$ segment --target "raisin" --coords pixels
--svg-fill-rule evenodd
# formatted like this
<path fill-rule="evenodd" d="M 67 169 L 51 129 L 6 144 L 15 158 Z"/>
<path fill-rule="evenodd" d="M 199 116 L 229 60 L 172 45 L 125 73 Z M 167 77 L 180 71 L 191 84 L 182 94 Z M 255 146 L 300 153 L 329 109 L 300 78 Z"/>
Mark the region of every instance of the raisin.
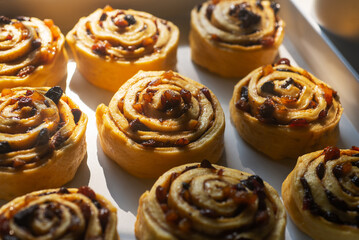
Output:
<path fill-rule="evenodd" d="M 237 17 L 241 22 L 241 27 L 246 29 L 260 22 L 261 20 L 261 16 L 256 14 L 253 12 L 247 9 L 246 8 L 244 5 L 240 5 L 240 9 L 239 9 Z"/>
<path fill-rule="evenodd" d="M 160 204 L 161 203 L 166 203 L 167 201 L 167 190 L 163 187 L 162 186 L 158 186 L 156 189 L 156 197 Z"/>
<path fill-rule="evenodd" d="M 273 37 L 274 36 L 267 36 L 263 37 L 260 41 L 261 45 L 263 45 L 263 47 L 270 47 L 274 45 L 275 41 Z"/>
<path fill-rule="evenodd" d="M 189 190 L 190 186 L 190 184 L 186 182 L 182 182 L 182 188 L 186 190 Z"/>
<path fill-rule="evenodd" d="M 207 160 L 206 159 L 202 161 L 200 165 L 201 168 L 215 169 L 215 167 L 213 167 L 211 163 Z"/>
<path fill-rule="evenodd" d="M 295 119 L 291 120 L 291 121 L 289 125 L 291 127 L 306 127 L 310 124 L 309 123 L 306 119 Z"/>
<path fill-rule="evenodd" d="M 165 217 L 167 222 L 171 224 L 176 224 L 178 222 L 179 218 L 179 217 L 178 213 L 174 210 L 170 209 L 166 214 Z"/>
<path fill-rule="evenodd" d="M 103 230 L 104 233 L 104 229 L 105 230 L 108 223 L 109 218 L 110 214 L 109 210 L 106 208 L 101 208 L 99 211 L 99 218 L 101 226 Z"/>
<path fill-rule="evenodd" d="M 129 123 L 129 125 L 132 131 L 147 130 L 149 129 L 141 122 L 139 118 L 137 118 L 133 120 Z"/>
<path fill-rule="evenodd" d="M 250 175 L 246 180 L 242 180 L 241 183 L 251 190 L 260 189 L 264 187 L 264 183 L 262 179 L 257 175 Z"/>
<path fill-rule="evenodd" d="M 98 41 L 97 43 L 93 44 L 91 48 L 94 53 L 98 55 L 103 56 L 107 54 L 107 48 L 106 43 L 102 41 Z"/>
<path fill-rule="evenodd" d="M 83 112 L 79 109 L 76 108 L 72 109 L 71 108 L 72 116 L 73 114 L 75 124 L 77 124 L 81 117 L 82 113 Z"/>
<path fill-rule="evenodd" d="M 200 90 L 211 103 L 212 101 L 212 97 L 210 91 L 206 88 L 201 88 Z"/>
<path fill-rule="evenodd" d="M 185 89 L 181 89 L 180 92 L 180 94 L 183 100 L 186 104 L 189 104 L 191 102 L 191 98 L 192 96 L 191 92 Z"/>
<path fill-rule="evenodd" d="M 77 193 L 83 194 L 84 195 L 92 200 L 96 199 L 96 194 L 90 187 L 86 186 L 82 186 L 78 189 Z"/>
<path fill-rule="evenodd" d="M 275 2 L 271 2 L 271 7 L 273 10 L 276 15 L 279 11 L 280 9 L 280 4 Z"/>
<path fill-rule="evenodd" d="M 215 5 L 213 4 L 209 4 L 206 10 L 206 15 L 207 19 L 209 19 L 210 20 L 214 9 L 215 7 Z"/>
<path fill-rule="evenodd" d="M 81 201 L 80 208 L 82 213 L 86 221 L 88 221 L 90 219 L 91 215 L 91 208 L 86 204 L 82 202 Z"/>
<path fill-rule="evenodd" d="M 275 87 L 274 83 L 271 81 L 267 82 L 266 82 L 261 86 L 261 90 L 264 92 L 269 93 L 274 95 L 278 95 L 277 94 L 274 89 Z"/>
<path fill-rule="evenodd" d="M 224 170 L 225 169 L 219 169 L 217 173 L 218 176 L 223 176 Z"/>
<path fill-rule="evenodd" d="M 175 108 L 179 106 L 181 102 L 181 96 L 177 93 L 171 90 L 166 90 L 161 96 L 161 103 L 165 111 L 166 110 L 167 110 Z"/>
<path fill-rule="evenodd" d="M 3 235 L 8 234 L 10 230 L 9 223 L 9 219 L 8 219 L 3 215 L 1 213 L 0 218 L 0 236 Z"/>
<path fill-rule="evenodd" d="M 290 64 L 290 60 L 286 58 L 282 58 L 278 60 L 276 64 L 277 65 L 283 65 L 292 66 Z"/>
<path fill-rule="evenodd" d="M 0 24 L 10 24 L 11 23 L 11 19 L 5 16 L 0 16 Z"/>
<path fill-rule="evenodd" d="M 13 218 L 15 223 L 19 226 L 26 227 L 29 223 L 33 217 L 35 213 L 39 207 L 39 205 L 35 204 L 31 206 L 26 208 L 25 209 L 20 211 L 15 214 Z"/>
<path fill-rule="evenodd" d="M 267 119 L 271 118 L 272 117 L 275 110 L 275 107 L 273 99 L 267 98 L 264 102 L 259 108 L 259 114 L 262 118 Z"/>
<path fill-rule="evenodd" d="M 333 169 L 333 174 L 337 177 L 335 178 L 340 178 L 345 176 L 346 175 L 351 171 L 352 165 L 351 163 L 347 162 L 348 163 L 339 164 L 341 165 L 336 165 Z"/>
<path fill-rule="evenodd" d="M 126 20 L 127 21 L 129 25 L 134 25 L 136 22 L 136 20 L 134 16 L 130 14 L 126 14 L 128 15 L 125 15 L 124 20 Z"/>
<path fill-rule="evenodd" d="M 327 110 L 323 110 L 319 113 L 318 118 L 321 119 L 322 119 L 326 117 L 328 112 Z"/>
<path fill-rule="evenodd" d="M 46 92 L 45 96 L 49 98 L 56 104 L 58 104 L 59 100 L 60 100 L 63 93 L 63 91 L 60 86 L 56 86 L 51 88 Z"/>
<path fill-rule="evenodd" d="M 58 148 L 61 144 L 62 143 L 63 143 L 65 139 L 62 135 L 61 132 L 57 132 L 52 138 L 50 141 L 50 147 L 54 149 Z"/>
<path fill-rule="evenodd" d="M 44 129 L 41 129 L 37 137 L 36 145 L 43 145 L 48 143 L 50 138 L 48 129 L 46 128 L 42 128 Z"/>
<path fill-rule="evenodd" d="M 8 141 L 1 141 L 0 144 L 0 154 L 4 154 L 12 151 L 12 149 Z"/>
<path fill-rule="evenodd" d="M 32 99 L 28 97 L 22 96 L 20 96 L 18 100 L 18 106 L 21 108 L 28 106 L 31 106 L 32 104 Z"/>
<path fill-rule="evenodd" d="M 107 14 L 106 13 L 102 13 L 102 15 L 101 15 L 99 20 L 101 21 L 105 21 L 107 18 Z"/>
<path fill-rule="evenodd" d="M 199 12 L 202 7 L 203 4 L 201 3 L 197 5 L 197 12 Z"/>
<path fill-rule="evenodd" d="M 316 173 L 318 177 L 320 180 L 323 179 L 325 172 L 325 167 L 323 163 L 321 162 L 317 165 L 316 169 Z"/>
<path fill-rule="evenodd" d="M 330 146 L 328 147 L 326 147 L 323 152 L 325 156 L 324 159 L 326 161 L 337 159 L 340 157 L 340 149 L 336 147 Z"/>
<path fill-rule="evenodd" d="M 17 74 L 18 77 L 24 77 L 28 75 L 34 71 L 35 70 L 35 66 L 31 65 L 21 68 Z"/>
<path fill-rule="evenodd" d="M 353 146 L 352 145 L 351 150 L 354 150 L 359 151 L 359 147 Z"/>
<path fill-rule="evenodd" d="M 264 9 L 262 4 L 261 1 L 262 0 L 258 0 L 256 1 L 256 5 L 259 9 L 263 10 Z"/>
<path fill-rule="evenodd" d="M 187 145 L 191 142 L 186 138 L 182 138 L 178 139 L 175 143 L 175 146 L 182 147 Z"/>
<path fill-rule="evenodd" d="M 66 187 L 61 187 L 58 191 L 59 194 L 69 194 L 70 193 Z"/>

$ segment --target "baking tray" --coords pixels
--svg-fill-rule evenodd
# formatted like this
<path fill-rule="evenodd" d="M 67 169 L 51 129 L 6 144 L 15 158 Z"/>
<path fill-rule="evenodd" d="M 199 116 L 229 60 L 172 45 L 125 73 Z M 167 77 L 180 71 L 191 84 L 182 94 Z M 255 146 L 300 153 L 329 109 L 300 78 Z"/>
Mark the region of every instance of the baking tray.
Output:
<path fill-rule="evenodd" d="M 229 108 L 229 102 L 235 85 L 239 79 L 225 79 L 215 76 L 190 61 L 190 50 L 188 44 L 188 36 L 191 7 L 203 1 L 195 0 L 172 1 L 164 0 L 149 1 L 143 0 L 114 0 L 110 1 L 92 0 L 81 1 L 65 0 L 60 1 L 50 0 L 0 0 L 0 14 L 11 16 L 24 15 L 42 18 L 52 18 L 65 34 L 69 31 L 81 16 L 88 15 L 97 8 L 109 4 L 116 8 L 143 10 L 172 21 L 179 26 L 181 33 L 180 44 L 178 50 L 178 58 L 177 71 L 181 74 L 202 83 L 212 90 L 218 98 L 224 110 L 226 119 L 225 140 L 225 152 L 218 164 L 257 174 L 270 184 L 280 193 L 282 182 L 295 165 L 295 161 L 273 161 L 254 150 L 240 138 L 230 121 Z M 320 30 L 308 11 L 311 0 L 282 0 L 280 14 L 286 22 L 286 36 L 283 44 L 280 48 L 280 56 L 289 58 L 293 65 L 301 66 L 332 86 L 338 92 L 344 107 L 344 114 L 340 122 L 340 137 L 338 146 L 342 148 L 349 148 L 353 145 L 359 145 L 359 114 L 356 112 L 359 100 L 359 81 L 341 55 Z M 87 154 L 74 179 L 65 186 L 70 187 L 79 187 L 86 184 L 113 202 L 118 210 L 118 230 L 122 240 L 134 240 L 134 224 L 136 217 L 139 198 L 143 192 L 150 189 L 156 179 L 139 179 L 132 176 L 120 168 L 117 164 L 106 157 L 101 148 L 97 134 L 95 115 L 96 107 L 101 103 L 108 104 L 114 93 L 97 88 L 86 81 L 76 69 L 76 63 L 70 60 L 68 64 L 67 88 L 66 94 L 72 98 L 89 117 L 87 129 Z M 286 232 L 286 239 L 299 240 L 311 239 L 298 230 L 288 217 L 288 222 Z M 71 15 L 67 10 L 71 8 Z"/>

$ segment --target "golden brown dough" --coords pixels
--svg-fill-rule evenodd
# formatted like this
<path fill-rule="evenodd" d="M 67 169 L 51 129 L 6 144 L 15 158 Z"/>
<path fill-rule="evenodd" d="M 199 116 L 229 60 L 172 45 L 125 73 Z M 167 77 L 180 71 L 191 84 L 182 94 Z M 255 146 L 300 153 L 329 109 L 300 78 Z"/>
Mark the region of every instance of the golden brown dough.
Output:
<path fill-rule="evenodd" d="M 132 10 L 125 10 L 113 9 L 108 6 L 103 9 L 98 9 L 87 17 L 81 18 L 74 28 L 67 34 L 66 38 L 71 48 L 77 63 L 77 67 L 83 76 L 90 82 L 96 86 L 115 92 L 123 83 L 134 75 L 140 70 L 172 70 L 176 68 L 176 58 L 179 35 L 179 30 L 173 23 L 156 17 L 148 13 Z"/>
<path fill-rule="evenodd" d="M 294 223 L 303 231 L 315 240 L 336 240 L 341 239 L 352 240 L 359 239 L 358 213 L 359 197 L 359 147 L 353 147 L 350 149 L 339 149 L 336 147 L 328 147 L 322 150 L 306 154 L 298 158 L 296 166 L 283 183 L 282 190 L 282 195 L 285 206 Z"/>
<path fill-rule="evenodd" d="M 199 65 L 215 73 L 225 77 L 243 77 L 254 69 L 260 66 L 273 63 L 284 37 L 284 23 L 278 16 L 279 4 L 270 1 L 242 0 L 210 0 L 192 9 L 191 20 L 190 43 L 192 60 Z"/>
<path fill-rule="evenodd" d="M 343 110 L 336 92 L 329 86 L 302 68 L 291 66 L 288 59 L 281 59 L 274 67 L 267 65 L 256 69 L 236 84 L 230 104 L 230 109 L 231 119 L 240 136 L 252 146 L 259 151 L 274 159 L 295 158 L 303 154 L 326 147 L 326 146 L 336 144 L 339 130 L 338 126 Z"/>
<path fill-rule="evenodd" d="M 91 188 L 85 186 L 78 189 L 72 188 L 49 189 L 30 193 L 15 199 L 0 208 L 0 239 L 49 239 L 53 240 L 58 239 L 92 239 L 115 240 L 119 239 L 116 228 L 117 220 L 117 210 L 106 198 L 94 192 Z"/>
<path fill-rule="evenodd" d="M 101 145 L 106 154 L 128 172 L 139 177 L 157 177 L 172 167 L 185 163 L 198 162 L 205 158 L 212 162 L 217 162 L 223 153 L 224 146 L 223 142 L 225 122 L 223 111 L 217 98 L 210 90 L 201 84 L 174 72 L 154 71 L 147 72 L 141 71 L 123 85 L 113 97 L 108 107 L 103 104 L 99 105 L 96 111 L 97 126 Z"/>
<path fill-rule="evenodd" d="M 64 95 L 60 87 L 49 88 L 45 87 L 41 88 L 20 87 L 11 89 L 3 89 L 0 96 L 0 199 L 11 199 L 17 196 L 36 190 L 55 187 L 59 187 L 71 180 L 84 157 L 86 153 L 86 149 L 85 134 L 87 122 L 87 117 L 70 98 Z"/>
<path fill-rule="evenodd" d="M 67 73 L 67 57 L 64 46 L 65 39 L 59 28 L 55 25 L 51 19 L 40 20 L 34 17 L 19 17 L 16 19 L 10 19 L 0 15 L 0 26 L 1 30 L 0 39 L 0 89 L 24 86 L 39 87 L 47 86 L 51 87 L 54 86 L 64 79 Z"/>
<path fill-rule="evenodd" d="M 284 207 L 277 193 L 268 183 L 264 182 L 259 176 L 253 175 L 237 170 L 210 164 L 207 160 L 199 164 L 189 164 L 176 167 L 168 171 L 159 178 L 150 190 L 145 192 L 140 199 L 135 230 L 135 234 L 138 240 L 156 239 L 160 240 L 169 239 L 194 239 L 198 240 L 223 239 L 255 239 L 278 240 L 284 239 L 284 233 L 286 222 L 286 216 Z"/>

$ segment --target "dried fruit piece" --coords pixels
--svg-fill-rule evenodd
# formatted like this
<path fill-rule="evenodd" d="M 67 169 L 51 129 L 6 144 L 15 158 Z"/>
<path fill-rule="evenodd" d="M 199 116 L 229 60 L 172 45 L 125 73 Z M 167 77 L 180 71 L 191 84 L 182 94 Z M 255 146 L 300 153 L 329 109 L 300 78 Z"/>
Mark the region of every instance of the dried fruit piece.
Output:
<path fill-rule="evenodd" d="M 45 93 L 45 96 L 49 98 L 56 104 L 58 104 L 59 100 L 60 100 L 63 93 L 63 91 L 60 86 L 56 86 L 51 88 Z"/>
<path fill-rule="evenodd" d="M 96 199 L 96 195 L 95 193 L 90 187 L 86 186 L 82 186 L 78 189 L 78 193 L 82 194 L 86 196 L 92 200 L 95 200 Z"/>
<path fill-rule="evenodd" d="M 71 110 L 71 111 L 73 115 L 75 124 L 77 124 L 81 117 L 82 113 L 83 112 L 79 109 L 76 108 L 72 109 Z"/>

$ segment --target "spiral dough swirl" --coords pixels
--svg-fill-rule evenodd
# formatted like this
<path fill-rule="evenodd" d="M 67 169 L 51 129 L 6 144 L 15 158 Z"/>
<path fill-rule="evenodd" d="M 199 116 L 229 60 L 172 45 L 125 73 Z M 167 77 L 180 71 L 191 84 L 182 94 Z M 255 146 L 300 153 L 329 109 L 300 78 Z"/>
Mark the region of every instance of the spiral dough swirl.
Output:
<path fill-rule="evenodd" d="M 187 152 L 187 154 L 193 153 L 187 161 L 192 157 L 192 161 L 200 161 L 200 153 L 210 145 L 217 144 L 210 152 L 217 151 L 210 159 L 214 162 L 218 160 L 223 150 L 224 115 L 218 100 L 210 90 L 204 86 L 175 72 L 145 72 L 141 71 L 131 79 L 124 84 L 114 96 L 111 101 L 108 108 L 104 105 L 100 105 L 97 110 L 97 118 L 100 135 L 107 122 L 119 132 L 119 136 L 127 142 L 126 147 L 133 148 L 133 152 L 139 151 L 148 154 L 147 158 L 152 154 L 168 154 L 169 159 L 163 161 L 168 161 L 172 157 L 174 152 Z M 108 137 L 104 135 L 101 137 L 103 145 Z M 117 148 L 117 144 L 113 144 L 113 149 Z M 178 155 L 179 162 L 182 161 Z M 130 158 L 139 158 L 133 156 Z M 156 148 L 155 152 L 151 151 Z M 176 164 L 166 163 L 172 165 Z"/>
<path fill-rule="evenodd" d="M 261 45 L 265 45 L 269 46 L 274 44 L 274 39 L 278 29 L 281 31 L 282 24 L 276 14 L 279 9 L 279 5 L 273 2 L 271 5 L 270 1 L 238 0 L 222 0 L 218 1 L 208 1 L 197 7 L 197 14 L 191 15 L 196 18 L 196 22 L 203 31 L 214 40 L 223 45 L 239 45 L 244 46 Z"/>
<path fill-rule="evenodd" d="M 65 239 L 96 239 L 113 240 L 118 239 L 116 228 L 117 217 L 116 216 L 116 208 L 107 200 L 103 197 L 95 193 L 88 187 L 82 187 L 78 189 L 65 189 L 67 188 L 45 190 L 31 193 L 16 199 L 3 206 L 0 210 L 0 237 L 3 239 Z"/>
<path fill-rule="evenodd" d="M 135 230 L 137 239 L 166 239 L 170 237 L 178 239 L 284 239 L 285 219 L 285 213 L 284 208 L 275 190 L 256 175 L 252 175 L 233 169 L 212 165 L 207 161 L 197 165 L 189 164 L 174 168 L 167 172 L 155 183 L 150 192 L 144 193 L 141 198 Z"/>
<path fill-rule="evenodd" d="M 22 85 L 33 86 L 53 86 L 61 80 L 66 75 L 66 60 L 63 47 L 65 39 L 60 30 L 51 19 L 42 20 L 32 17 L 19 17 L 16 19 L 10 19 L 4 16 L 0 16 L 0 26 L 1 30 L 0 37 L 0 88 L 9 87 L 13 87 Z"/>
<path fill-rule="evenodd" d="M 179 30 L 173 23 L 156 17 L 148 13 L 139 11 L 114 9 L 108 6 L 102 9 L 98 9 L 88 16 L 81 18 L 72 30 L 67 34 L 66 38 L 71 48 L 79 70 L 86 80 L 97 86 L 111 91 L 116 92 L 121 85 L 140 70 L 150 71 L 169 70 L 175 69 L 177 61 L 177 48 L 179 36 Z"/>
<path fill-rule="evenodd" d="M 1 191 L 0 198 L 7 198 L 11 195 L 21 195 L 41 187 L 58 187 L 59 181 L 63 184 L 72 178 L 86 151 L 84 136 L 87 122 L 87 116 L 65 95 L 60 87 L 46 88 L 29 88 L 21 88 L 3 89 L 0 96 L 0 175 L 4 181 L 1 181 L 0 186 Z M 48 181 L 43 181 L 42 177 L 46 177 Z M 50 172 L 56 170 L 56 174 Z M 66 169 L 71 166 L 73 169 Z M 64 170 L 66 174 L 60 172 Z M 52 179 L 58 177 L 56 181 Z M 72 156 L 75 152 L 77 155 Z"/>
<path fill-rule="evenodd" d="M 346 239 L 357 239 L 359 236 L 358 210 L 359 194 L 359 148 L 354 146 L 352 149 L 339 149 L 336 147 L 328 147 L 323 150 L 307 154 L 300 157 L 295 168 L 283 183 L 283 198 L 285 205 L 294 221 L 302 230 L 315 239 L 337 239 L 341 237 L 343 232 L 346 232 Z M 313 229 L 321 229 L 321 231 L 317 231 Z"/>
<path fill-rule="evenodd" d="M 120 60 L 138 59 L 151 54 L 160 52 L 170 41 L 172 29 L 168 22 L 155 17 L 147 13 L 131 10 L 120 10 L 108 7 L 97 10 L 86 18 L 83 18 L 78 24 L 76 32 L 76 38 L 81 41 L 78 43 L 84 48 L 91 49 L 93 53 L 113 59 Z"/>
<path fill-rule="evenodd" d="M 296 158 L 302 154 L 324 148 L 326 146 L 336 144 L 338 133 L 338 124 L 343 111 L 336 91 L 326 84 L 303 69 L 298 67 L 291 66 L 289 59 L 281 59 L 277 64 L 264 66 L 254 70 L 239 82 L 235 87 L 230 105 L 231 118 L 239 133 L 244 139 L 257 149 L 275 159 L 292 158 Z"/>

